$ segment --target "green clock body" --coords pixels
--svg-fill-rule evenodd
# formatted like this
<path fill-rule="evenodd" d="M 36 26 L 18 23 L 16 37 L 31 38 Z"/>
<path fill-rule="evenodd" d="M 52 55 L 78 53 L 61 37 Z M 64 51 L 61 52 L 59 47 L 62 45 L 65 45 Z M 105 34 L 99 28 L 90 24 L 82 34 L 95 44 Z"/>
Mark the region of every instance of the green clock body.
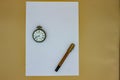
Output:
<path fill-rule="evenodd" d="M 33 31 L 32 36 L 33 40 L 36 42 L 40 43 L 44 41 L 45 41 L 46 37 L 46 33 L 42 28 L 41 26 L 38 26 L 36 30 Z"/>

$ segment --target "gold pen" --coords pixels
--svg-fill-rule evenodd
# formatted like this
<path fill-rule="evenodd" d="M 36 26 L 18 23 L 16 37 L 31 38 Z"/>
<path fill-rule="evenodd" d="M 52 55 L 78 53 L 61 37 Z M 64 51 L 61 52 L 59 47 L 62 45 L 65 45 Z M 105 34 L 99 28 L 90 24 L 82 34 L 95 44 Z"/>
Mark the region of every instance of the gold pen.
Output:
<path fill-rule="evenodd" d="M 67 50 L 65 54 L 59 63 L 55 70 L 57 72 L 64 62 L 67 57 L 73 49 L 75 45 L 76 44 L 72 43 L 71 44 Z"/>

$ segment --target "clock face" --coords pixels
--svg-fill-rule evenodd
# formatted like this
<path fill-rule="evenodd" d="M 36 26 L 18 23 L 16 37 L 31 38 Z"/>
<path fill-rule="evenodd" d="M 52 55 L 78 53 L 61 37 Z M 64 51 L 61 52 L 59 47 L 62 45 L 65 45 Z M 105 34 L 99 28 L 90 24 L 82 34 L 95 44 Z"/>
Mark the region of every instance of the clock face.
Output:
<path fill-rule="evenodd" d="M 42 42 L 46 39 L 46 35 L 45 31 L 41 29 L 38 29 L 34 31 L 33 34 L 33 39 L 37 42 Z"/>

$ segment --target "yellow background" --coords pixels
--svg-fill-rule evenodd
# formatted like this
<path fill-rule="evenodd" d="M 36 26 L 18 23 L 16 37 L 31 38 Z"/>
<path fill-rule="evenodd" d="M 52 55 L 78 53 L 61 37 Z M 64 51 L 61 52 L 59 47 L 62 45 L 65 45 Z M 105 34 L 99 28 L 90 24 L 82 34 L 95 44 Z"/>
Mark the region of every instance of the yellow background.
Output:
<path fill-rule="evenodd" d="M 79 0 L 80 4 L 80 55 L 80 75 L 78 76 L 74 76 L 68 77 L 70 76 L 56 77 L 38 77 L 40 76 L 34 77 L 26 77 L 25 74 L 25 4 L 26 0 L 0 0 L 0 80 L 118 80 L 118 73 L 119 45 L 119 0 Z M 78 1 L 76 0 L 66 0 L 67 1 Z M 40 0 L 35 0 L 37 1 L 42 1 Z M 61 0 L 61 1 L 65 1 L 65 0 Z M 34 0 L 30 0 L 33 1 L 35 1 Z"/>

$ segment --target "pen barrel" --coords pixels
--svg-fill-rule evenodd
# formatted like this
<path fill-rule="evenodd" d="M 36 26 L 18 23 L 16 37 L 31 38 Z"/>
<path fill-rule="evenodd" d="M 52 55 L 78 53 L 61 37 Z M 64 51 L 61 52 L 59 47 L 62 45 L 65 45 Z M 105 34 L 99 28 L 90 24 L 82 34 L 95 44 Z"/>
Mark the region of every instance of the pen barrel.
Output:
<path fill-rule="evenodd" d="M 61 66 L 69 54 L 73 49 L 75 45 L 76 44 L 72 43 L 67 50 L 61 61 L 60 61 L 58 65 Z"/>

